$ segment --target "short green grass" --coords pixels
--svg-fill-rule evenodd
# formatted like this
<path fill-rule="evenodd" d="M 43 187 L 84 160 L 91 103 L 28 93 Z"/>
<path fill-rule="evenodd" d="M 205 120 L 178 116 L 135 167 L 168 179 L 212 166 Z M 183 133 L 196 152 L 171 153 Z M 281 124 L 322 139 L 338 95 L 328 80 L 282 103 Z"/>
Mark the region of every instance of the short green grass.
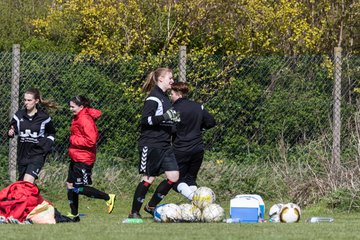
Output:
<path fill-rule="evenodd" d="M 80 212 L 86 215 L 77 223 L 64 223 L 53 225 L 15 225 L 5 224 L 0 226 L 1 239 L 12 239 L 16 240 L 27 239 L 69 239 L 86 240 L 99 239 L 103 240 L 118 239 L 152 239 L 165 240 L 194 239 L 199 240 L 222 239 L 244 239 L 248 240 L 257 239 L 282 239 L 324 239 L 328 240 L 349 239 L 360 239 L 360 214 L 356 213 L 344 213 L 326 210 L 320 207 L 315 207 L 307 209 L 303 209 L 303 214 L 300 223 L 287 224 L 266 222 L 262 223 L 254 224 L 198 223 L 156 223 L 144 213 L 145 219 L 145 223 L 141 224 L 123 224 L 122 221 L 127 215 L 130 209 L 131 201 L 130 197 L 119 197 L 114 212 L 110 215 L 106 213 L 106 206 L 104 201 L 80 197 Z M 311 216 L 330 216 L 335 218 L 335 222 L 331 223 L 306 223 L 306 219 Z M 64 196 L 52 201 L 57 209 L 65 215 L 68 210 L 66 196 Z M 179 203 L 184 200 L 173 192 L 164 202 L 170 202 Z M 228 201 L 221 204 L 228 213 L 229 205 Z"/>

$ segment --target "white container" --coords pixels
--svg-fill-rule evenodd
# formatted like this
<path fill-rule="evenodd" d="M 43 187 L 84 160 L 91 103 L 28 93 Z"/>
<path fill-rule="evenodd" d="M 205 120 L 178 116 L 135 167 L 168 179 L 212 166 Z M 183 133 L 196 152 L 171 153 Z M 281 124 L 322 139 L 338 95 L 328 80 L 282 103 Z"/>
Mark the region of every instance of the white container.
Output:
<path fill-rule="evenodd" d="M 255 223 L 259 222 L 260 214 L 260 203 L 257 197 L 250 195 L 237 195 L 236 197 L 230 200 L 230 218 L 233 219 L 237 219 L 241 223 Z"/>
<path fill-rule="evenodd" d="M 330 222 L 334 222 L 334 218 L 330 217 L 312 217 L 308 219 L 307 218 L 307 222 L 311 223 L 315 223 Z"/>
<path fill-rule="evenodd" d="M 235 198 L 240 197 L 249 196 L 255 198 L 259 201 L 260 211 L 260 216 L 259 214 L 260 219 L 264 220 L 265 218 L 265 205 L 263 200 L 260 195 L 254 194 L 243 194 L 241 195 L 236 195 Z"/>

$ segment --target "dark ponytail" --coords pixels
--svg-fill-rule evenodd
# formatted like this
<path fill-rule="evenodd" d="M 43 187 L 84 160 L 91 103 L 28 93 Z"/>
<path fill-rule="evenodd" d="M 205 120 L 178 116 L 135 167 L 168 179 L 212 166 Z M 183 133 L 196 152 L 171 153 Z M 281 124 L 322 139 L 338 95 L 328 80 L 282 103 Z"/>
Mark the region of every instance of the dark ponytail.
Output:
<path fill-rule="evenodd" d="M 85 107 L 91 107 L 91 101 L 90 99 L 85 97 L 81 95 L 77 95 L 79 96 L 74 96 L 70 101 L 75 103 L 76 105 L 81 106 L 81 105 Z"/>

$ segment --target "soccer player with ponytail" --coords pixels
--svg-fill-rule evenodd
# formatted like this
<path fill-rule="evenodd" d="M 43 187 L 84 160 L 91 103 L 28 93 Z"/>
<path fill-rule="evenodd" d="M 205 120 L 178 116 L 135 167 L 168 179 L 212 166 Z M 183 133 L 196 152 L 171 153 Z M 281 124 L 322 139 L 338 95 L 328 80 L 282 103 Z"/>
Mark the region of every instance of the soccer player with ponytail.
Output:
<path fill-rule="evenodd" d="M 101 111 L 90 106 L 90 100 L 83 96 L 74 96 L 69 103 L 71 113 L 72 111 L 71 134 L 69 139 L 70 143 L 69 150 L 70 163 L 67 181 L 67 194 L 71 211 L 72 212 L 68 216 L 73 218 L 74 221 L 80 221 L 78 212 L 79 202 L 79 195 L 84 195 L 88 197 L 105 200 L 108 207 L 108 211 L 109 215 L 113 211 L 116 195 L 114 194 L 108 194 L 95 188 L 90 186 L 92 182 L 91 176 L 93 167 L 96 160 L 96 145 L 98 138 L 98 130 L 95 122 L 101 115 Z"/>
<path fill-rule="evenodd" d="M 7 135 L 11 138 L 17 135 L 19 136 L 18 141 L 17 164 L 19 176 L 18 181 L 25 181 L 33 183 L 38 177 L 41 169 L 43 168 L 47 154 L 51 151 L 55 138 L 55 129 L 51 117 L 43 110 L 39 109 L 39 104 L 46 108 L 57 109 L 57 104 L 49 100 L 42 99 L 40 92 L 37 88 L 29 88 L 24 95 L 24 109 L 17 111 L 13 117 L 10 124 L 10 128 Z"/>
<path fill-rule="evenodd" d="M 171 189 L 177 181 L 179 177 L 178 167 L 175 156 L 171 147 L 171 135 L 174 122 L 180 122 L 180 115 L 171 108 L 171 103 L 167 95 L 167 91 L 171 89 L 171 84 L 174 82 L 173 77 L 172 70 L 167 68 L 160 68 L 151 72 L 148 76 L 142 88 L 143 92 L 148 93 L 142 111 L 140 137 L 138 143 L 140 156 L 139 167 L 139 173 L 143 175 L 142 179 L 136 188 L 133 198 L 132 208 L 128 218 L 141 218 L 140 211 L 146 195 L 155 178 L 165 172 L 166 179 L 161 182 L 157 187 L 150 201 L 145 205 L 144 210 L 153 215 L 155 208 Z"/>

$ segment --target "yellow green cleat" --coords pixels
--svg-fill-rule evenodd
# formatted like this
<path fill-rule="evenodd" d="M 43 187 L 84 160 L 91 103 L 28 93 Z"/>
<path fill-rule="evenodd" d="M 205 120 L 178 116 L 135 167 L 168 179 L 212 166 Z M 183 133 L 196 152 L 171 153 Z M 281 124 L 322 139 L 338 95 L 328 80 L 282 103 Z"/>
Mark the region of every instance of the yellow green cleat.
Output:
<path fill-rule="evenodd" d="M 114 194 L 109 194 L 110 199 L 106 201 L 106 203 L 108 207 L 108 213 L 111 214 L 114 208 L 116 197 L 116 195 Z"/>

